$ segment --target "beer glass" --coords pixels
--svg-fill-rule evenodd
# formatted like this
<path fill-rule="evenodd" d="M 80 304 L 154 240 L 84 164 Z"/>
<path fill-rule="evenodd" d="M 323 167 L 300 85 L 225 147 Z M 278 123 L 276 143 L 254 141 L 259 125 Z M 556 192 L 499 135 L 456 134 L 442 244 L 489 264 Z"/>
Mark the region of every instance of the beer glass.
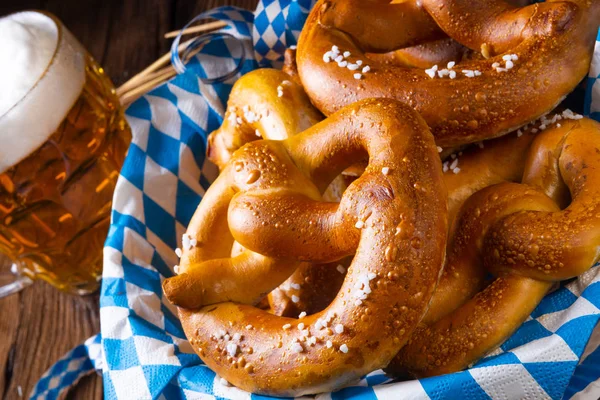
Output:
<path fill-rule="evenodd" d="M 5 85 L 16 85 L 17 98 L 0 101 L 0 251 L 12 260 L 2 273 L 14 275 L 13 280 L 0 288 L 0 297 L 13 293 L 28 285 L 34 279 L 43 279 L 61 290 L 76 294 L 87 294 L 97 290 L 101 278 L 103 244 L 108 231 L 113 191 L 131 139 L 131 132 L 126 122 L 112 83 L 101 68 L 56 17 L 49 14 L 30 11 L 9 15 L 0 24 L 13 42 L 5 43 L 3 50 L 13 46 L 18 55 L 25 51 L 24 59 L 15 56 L 14 65 L 3 68 L 15 73 Z M 26 65 L 18 65 L 22 60 L 29 60 Z M 32 46 L 27 50 L 16 46 Z"/>

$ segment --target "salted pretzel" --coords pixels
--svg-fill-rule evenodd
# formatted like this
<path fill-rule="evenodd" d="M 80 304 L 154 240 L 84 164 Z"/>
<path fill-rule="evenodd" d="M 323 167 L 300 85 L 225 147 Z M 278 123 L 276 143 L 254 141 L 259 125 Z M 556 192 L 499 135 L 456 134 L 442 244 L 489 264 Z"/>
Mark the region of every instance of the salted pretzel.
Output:
<path fill-rule="evenodd" d="M 263 138 L 265 139 L 282 140 L 305 130 L 322 120 L 323 116 L 311 104 L 309 99 L 298 81 L 284 72 L 278 70 L 265 68 L 252 71 L 246 74 L 236 81 L 229 96 L 228 105 L 221 127 L 209 135 L 207 152 L 209 159 L 222 170 L 235 151 L 246 143 Z"/>
<path fill-rule="evenodd" d="M 598 261 L 600 253 L 600 124 L 590 119 L 563 121 L 558 125 L 545 131 L 535 138 L 529 153 L 522 184 L 504 183 L 488 187 L 470 197 L 462 207 L 456 222 L 454 234 L 449 243 L 449 251 L 445 271 L 454 282 L 441 280 L 423 326 L 419 327 L 388 368 L 389 372 L 396 374 L 407 372 L 420 377 L 453 372 L 463 369 L 497 347 L 513 333 L 535 308 L 555 282 L 575 277 L 586 271 Z M 489 285 L 484 286 L 486 270 L 496 277 Z M 452 306 L 435 298 L 439 296 L 454 300 Z M 450 287 L 454 295 L 446 295 L 443 290 Z"/>
<path fill-rule="evenodd" d="M 253 393 L 283 396 L 294 396 L 333 390 L 387 364 L 405 342 L 425 312 L 443 263 L 447 228 L 445 191 L 442 180 L 441 165 L 433 137 L 423 119 L 408 107 L 389 99 L 364 100 L 345 108 L 301 134 L 282 141 L 254 141 L 239 149 L 206 194 L 189 226 L 190 246 L 184 250 L 178 275 L 164 281 L 163 289 L 168 299 L 179 307 L 179 315 L 185 332 L 195 350 L 211 369 L 231 383 Z M 301 319 L 283 318 L 250 306 L 290 275 L 297 261 L 326 262 L 355 254 L 340 292 L 331 305 L 321 312 Z M 368 157 L 369 164 L 364 174 L 346 190 L 339 204 L 320 202 L 320 196 L 331 180 L 350 164 Z M 234 238 L 245 247 L 265 256 L 252 263 L 228 257 Z"/>
<path fill-rule="evenodd" d="M 443 178 L 448 194 L 448 220 L 451 225 L 459 209 L 466 199 L 476 192 L 486 187 L 503 182 L 521 182 L 529 148 L 543 122 L 539 122 L 530 125 L 527 129 L 473 146 L 446 158 Z M 295 317 L 301 312 L 305 312 L 309 315 L 324 308 L 328 305 L 338 292 L 342 284 L 346 266 L 343 262 L 336 262 L 334 268 L 306 263 L 301 267 L 279 288 L 270 295 L 269 300 L 271 308 L 276 315 Z M 444 310 L 441 305 L 448 304 L 450 311 L 465 301 L 455 286 L 457 281 L 448 278 L 448 269 L 442 273 L 441 282 L 432 300 L 433 304 L 425 318 L 435 318 L 435 314 Z M 465 292 L 465 296 L 471 296 L 481 289 L 481 281 L 477 275 L 478 280 L 474 281 L 470 290 Z M 452 166 L 456 159 L 456 165 L 453 169 L 459 167 L 460 171 L 456 174 L 447 166 Z M 357 176 L 361 175 L 362 171 L 357 171 Z M 546 118 L 551 121 L 553 115 Z"/>
<path fill-rule="evenodd" d="M 403 13 L 404 9 L 412 7 L 410 2 L 365 1 L 362 6 L 369 8 L 370 13 L 354 15 L 342 11 L 354 0 L 320 0 L 310 14 L 300 37 L 297 54 L 299 76 L 314 105 L 327 115 L 352 102 L 369 97 L 392 97 L 411 105 L 421 114 L 431 128 L 438 144 L 444 147 L 468 143 L 503 135 L 535 119 L 554 108 L 579 82 L 588 72 L 600 18 L 600 0 L 549 1 L 518 8 L 500 0 L 473 1 L 461 0 L 421 0 L 423 7 L 446 34 L 457 42 L 475 51 L 481 51 L 487 59 L 457 60 L 456 65 L 443 65 L 426 70 L 379 63 L 368 58 L 367 52 L 384 53 L 435 39 L 437 32 L 431 30 L 419 12 Z"/>

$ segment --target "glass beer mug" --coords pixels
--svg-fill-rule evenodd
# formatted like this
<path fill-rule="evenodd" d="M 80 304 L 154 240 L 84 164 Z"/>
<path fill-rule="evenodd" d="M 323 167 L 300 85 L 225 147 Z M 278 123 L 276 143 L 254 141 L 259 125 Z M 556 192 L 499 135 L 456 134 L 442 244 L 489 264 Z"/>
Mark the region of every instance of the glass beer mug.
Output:
<path fill-rule="evenodd" d="M 98 288 L 102 269 L 102 251 L 109 224 L 113 191 L 131 139 L 131 132 L 125 121 L 114 87 L 104 72 L 59 20 L 48 14 L 36 12 L 21 12 L 0 19 L 0 112 L 0 251 L 11 260 L 0 273 L 5 276 L 13 273 L 12 280 L 0 288 L 0 297 L 16 292 L 36 279 L 42 279 L 62 290 L 77 294 L 91 293 Z"/>

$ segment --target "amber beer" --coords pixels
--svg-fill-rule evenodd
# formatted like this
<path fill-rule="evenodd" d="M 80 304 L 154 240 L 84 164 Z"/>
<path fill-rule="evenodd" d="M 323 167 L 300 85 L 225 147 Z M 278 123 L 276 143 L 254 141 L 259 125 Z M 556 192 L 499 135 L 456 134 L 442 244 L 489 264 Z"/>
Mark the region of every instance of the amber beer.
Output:
<path fill-rule="evenodd" d="M 43 279 L 62 290 L 78 294 L 88 294 L 98 288 L 102 267 L 102 248 L 108 231 L 113 191 L 131 139 L 131 132 L 125 120 L 113 85 L 102 69 L 58 20 L 50 15 L 34 12 L 24 12 L 5 17 L 4 28 L 13 32 L 25 27 L 25 33 L 12 35 L 43 47 L 51 59 L 32 80 L 33 86 L 23 91 L 13 106 L 4 104 L 4 111 L 0 107 L 0 253 L 4 253 L 13 260 L 13 272 L 22 277 Z M 19 77 L 19 69 L 36 71 L 29 65 L 17 65 L 13 68 Z M 43 55 L 33 54 L 34 63 L 45 63 Z M 14 28 L 6 18 L 18 21 Z M 37 47 L 25 51 L 38 52 Z M 16 53 L 23 50 L 15 47 Z"/>

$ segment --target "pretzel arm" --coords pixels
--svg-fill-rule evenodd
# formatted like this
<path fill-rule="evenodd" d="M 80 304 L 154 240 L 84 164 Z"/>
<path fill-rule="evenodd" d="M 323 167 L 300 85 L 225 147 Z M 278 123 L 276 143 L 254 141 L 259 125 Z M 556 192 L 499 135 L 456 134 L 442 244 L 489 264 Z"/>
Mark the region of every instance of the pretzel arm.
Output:
<path fill-rule="evenodd" d="M 496 225 L 487 239 L 487 248 L 500 250 L 491 252 L 485 258 L 486 265 L 493 273 L 502 273 L 508 268 L 522 274 L 539 280 L 552 281 L 567 279 L 583 273 L 600 258 L 600 205 L 597 200 L 600 196 L 600 124 L 590 119 L 566 122 L 558 131 L 566 136 L 564 141 L 559 142 L 559 154 L 558 165 L 562 182 L 569 189 L 572 199 L 571 204 L 561 212 L 549 213 L 541 213 L 525 212 L 509 216 L 500 224 Z M 543 142 L 547 140 L 551 143 L 555 143 L 554 132 L 545 132 L 539 138 L 536 148 L 544 148 Z M 532 173 L 527 176 L 536 182 L 541 182 L 537 174 Z"/>
<path fill-rule="evenodd" d="M 553 284 L 517 276 L 505 276 L 496 280 L 461 307 L 430 326 L 422 326 L 416 330 L 409 342 L 387 368 L 386 371 L 396 373 L 410 365 L 411 373 L 420 377 L 424 377 L 454 372 L 463 369 L 503 343 L 513 332 L 515 328 L 523 323 L 549 290 Z"/>
<path fill-rule="evenodd" d="M 411 0 L 396 2 L 385 0 L 350 0 L 342 2 L 324 2 L 320 5 L 321 9 L 315 17 L 323 26 L 333 26 L 350 35 L 366 50 L 372 52 L 385 52 L 416 45 L 427 41 L 441 39 L 444 35 L 430 16 L 421 5 L 419 1 Z"/>
<path fill-rule="evenodd" d="M 471 196 L 463 205 L 455 221 L 456 227 L 449 248 L 446 264 L 426 316 L 423 322 L 428 324 L 436 321 L 455 310 L 481 290 L 487 273 L 485 269 L 481 268 L 482 260 L 481 254 L 487 232 L 492 227 L 504 216 L 510 215 L 523 209 L 541 211 L 559 211 L 553 201 L 536 190 L 524 188 L 517 184 L 500 184 L 487 187 Z"/>
<path fill-rule="evenodd" d="M 305 130 L 322 119 L 322 115 L 313 107 L 299 82 L 287 73 L 273 69 L 264 68 L 252 71 L 237 80 L 232 89 L 222 125 L 209 135 L 207 153 L 209 159 L 222 169 L 235 151 L 246 143 L 264 138 L 268 139 L 281 140 Z"/>
<path fill-rule="evenodd" d="M 565 2 L 560 3 L 556 2 L 537 3 L 523 7 L 517 7 L 501 0 L 488 0 L 475 2 L 466 0 L 423 0 L 423 5 L 441 28 L 456 41 L 476 51 L 480 51 L 483 45 L 488 45 L 492 51 L 491 55 L 504 53 L 517 46 L 529 37 L 535 34 L 552 35 L 553 31 L 561 30 L 572 21 L 572 12 L 573 4 Z M 542 24 L 544 20 L 552 21 L 552 25 Z"/>
<path fill-rule="evenodd" d="M 270 191 L 263 193 L 255 191 L 238 197 L 231 203 L 229 217 L 229 226 L 236 240 L 245 247 L 253 249 L 259 253 L 279 258 L 290 258 L 303 261 L 324 262 L 335 261 L 354 253 L 360 238 L 360 231 L 354 227 L 356 220 L 355 216 L 346 217 L 345 209 L 340 207 L 337 203 L 325 203 L 289 193 L 274 193 Z M 272 226 L 276 229 L 262 231 L 262 235 L 256 235 L 257 226 Z M 271 210 L 255 217 L 254 210 Z"/>

